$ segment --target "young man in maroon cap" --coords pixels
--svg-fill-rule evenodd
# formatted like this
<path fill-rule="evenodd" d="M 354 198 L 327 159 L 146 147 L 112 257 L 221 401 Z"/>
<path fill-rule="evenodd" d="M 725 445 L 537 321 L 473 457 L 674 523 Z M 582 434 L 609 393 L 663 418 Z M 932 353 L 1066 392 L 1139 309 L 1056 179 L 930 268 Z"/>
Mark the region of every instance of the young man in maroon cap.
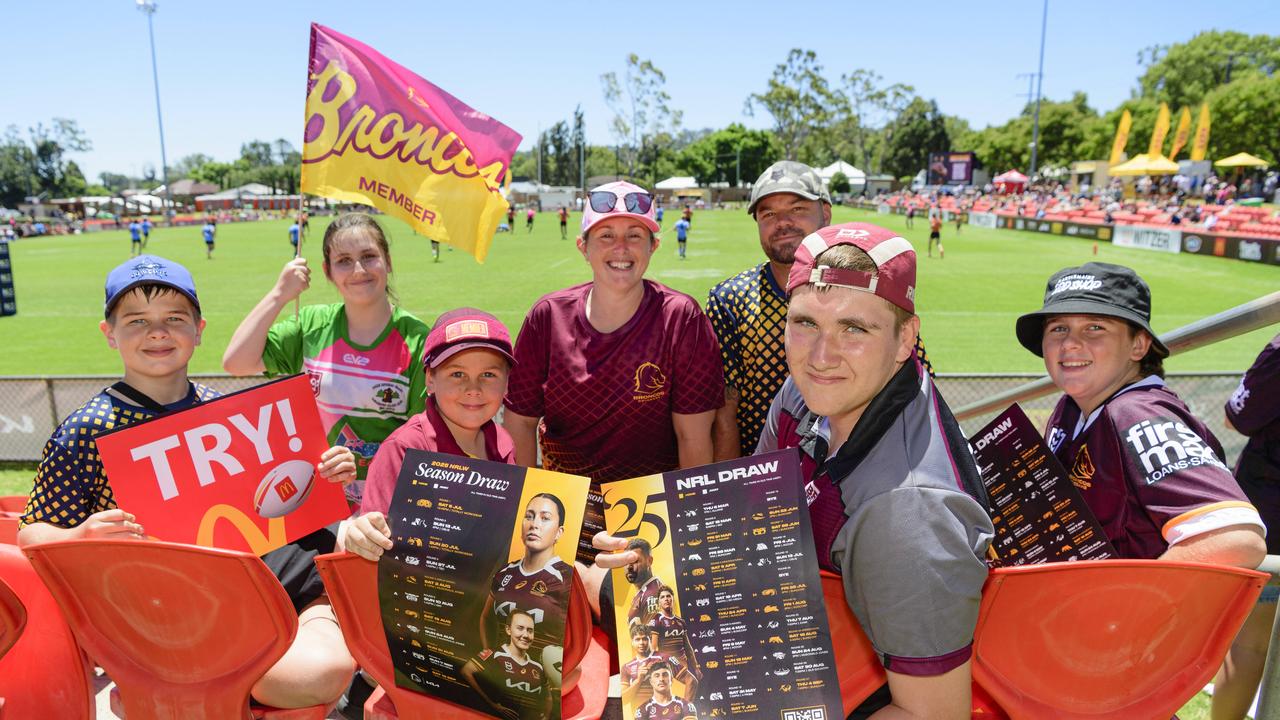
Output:
<path fill-rule="evenodd" d="M 914 351 L 920 322 L 914 311 L 916 259 L 910 243 L 889 230 L 865 223 L 848 223 L 819 229 L 799 244 L 786 286 L 790 297 L 784 336 L 790 376 L 773 402 L 756 452 L 799 447 L 820 566 L 843 576 L 846 599 L 886 667 L 889 684 L 855 712 L 854 717 L 968 718 L 970 703 L 969 661 L 986 566 L 982 559 L 993 535 L 980 476 L 963 434 Z"/>
<path fill-rule="evenodd" d="M 427 399 L 426 408 L 388 436 L 377 451 L 369 469 L 360 514 L 343 523 L 339 536 L 342 548 L 374 561 L 393 546 L 387 515 L 406 449 L 419 449 L 515 464 L 515 448 L 509 433 L 492 421 L 500 409 L 514 357 L 509 332 L 495 316 L 473 308 L 461 308 L 441 314 L 433 326 L 424 345 Z"/>

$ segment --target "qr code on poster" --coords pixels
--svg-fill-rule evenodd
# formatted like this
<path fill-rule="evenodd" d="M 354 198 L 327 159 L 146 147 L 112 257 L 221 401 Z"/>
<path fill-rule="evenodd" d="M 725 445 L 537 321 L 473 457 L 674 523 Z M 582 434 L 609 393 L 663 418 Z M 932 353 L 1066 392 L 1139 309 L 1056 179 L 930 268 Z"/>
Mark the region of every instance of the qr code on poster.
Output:
<path fill-rule="evenodd" d="M 823 706 L 817 706 L 813 707 L 785 710 L 782 711 L 782 720 L 827 720 L 827 715 Z"/>

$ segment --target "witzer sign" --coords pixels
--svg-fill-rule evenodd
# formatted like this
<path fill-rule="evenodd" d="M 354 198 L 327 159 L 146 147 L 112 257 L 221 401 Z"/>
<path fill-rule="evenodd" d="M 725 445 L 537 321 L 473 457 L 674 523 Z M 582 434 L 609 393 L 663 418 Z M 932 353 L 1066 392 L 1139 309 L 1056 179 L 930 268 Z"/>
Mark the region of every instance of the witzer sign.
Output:
<path fill-rule="evenodd" d="M 299 375 L 213 400 L 191 408 L 99 436 L 96 444 L 118 506 L 136 516 L 148 535 L 158 539 L 253 552 L 260 555 L 347 516 L 349 510 L 340 484 L 325 481 L 314 471 L 327 445 L 308 377 Z"/>

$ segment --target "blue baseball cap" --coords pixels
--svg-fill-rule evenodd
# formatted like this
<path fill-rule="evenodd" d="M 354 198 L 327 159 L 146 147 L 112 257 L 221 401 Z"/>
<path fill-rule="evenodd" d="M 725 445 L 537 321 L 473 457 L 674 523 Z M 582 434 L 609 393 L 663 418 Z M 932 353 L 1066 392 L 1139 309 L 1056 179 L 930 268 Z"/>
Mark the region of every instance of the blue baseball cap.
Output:
<path fill-rule="evenodd" d="M 137 287 L 150 284 L 167 286 L 187 297 L 193 304 L 198 313 L 201 306 L 197 298 L 194 281 L 189 271 L 178 263 L 151 255 L 140 255 L 121 264 L 108 273 L 105 288 L 104 315 L 109 317 L 114 305 L 123 295 Z"/>

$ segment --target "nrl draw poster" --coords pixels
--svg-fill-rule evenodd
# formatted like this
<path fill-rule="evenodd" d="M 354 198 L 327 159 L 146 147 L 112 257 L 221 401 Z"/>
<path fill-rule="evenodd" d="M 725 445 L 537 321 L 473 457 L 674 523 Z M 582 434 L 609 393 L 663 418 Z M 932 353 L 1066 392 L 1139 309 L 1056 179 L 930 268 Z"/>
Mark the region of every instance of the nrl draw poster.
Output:
<path fill-rule="evenodd" d="M 843 717 L 837 676 L 797 452 L 789 450 L 603 485 L 605 520 L 610 534 L 626 538 L 641 559 L 612 573 L 618 631 L 624 717 L 648 720 L 731 718 L 770 720 L 834 720 Z"/>
<path fill-rule="evenodd" d="M 411 449 L 405 455 L 388 515 L 394 546 L 379 562 L 379 592 L 383 621 L 399 685 L 499 717 L 535 720 L 558 717 L 565 629 L 574 571 L 573 562 L 588 492 L 588 478 Z"/>

